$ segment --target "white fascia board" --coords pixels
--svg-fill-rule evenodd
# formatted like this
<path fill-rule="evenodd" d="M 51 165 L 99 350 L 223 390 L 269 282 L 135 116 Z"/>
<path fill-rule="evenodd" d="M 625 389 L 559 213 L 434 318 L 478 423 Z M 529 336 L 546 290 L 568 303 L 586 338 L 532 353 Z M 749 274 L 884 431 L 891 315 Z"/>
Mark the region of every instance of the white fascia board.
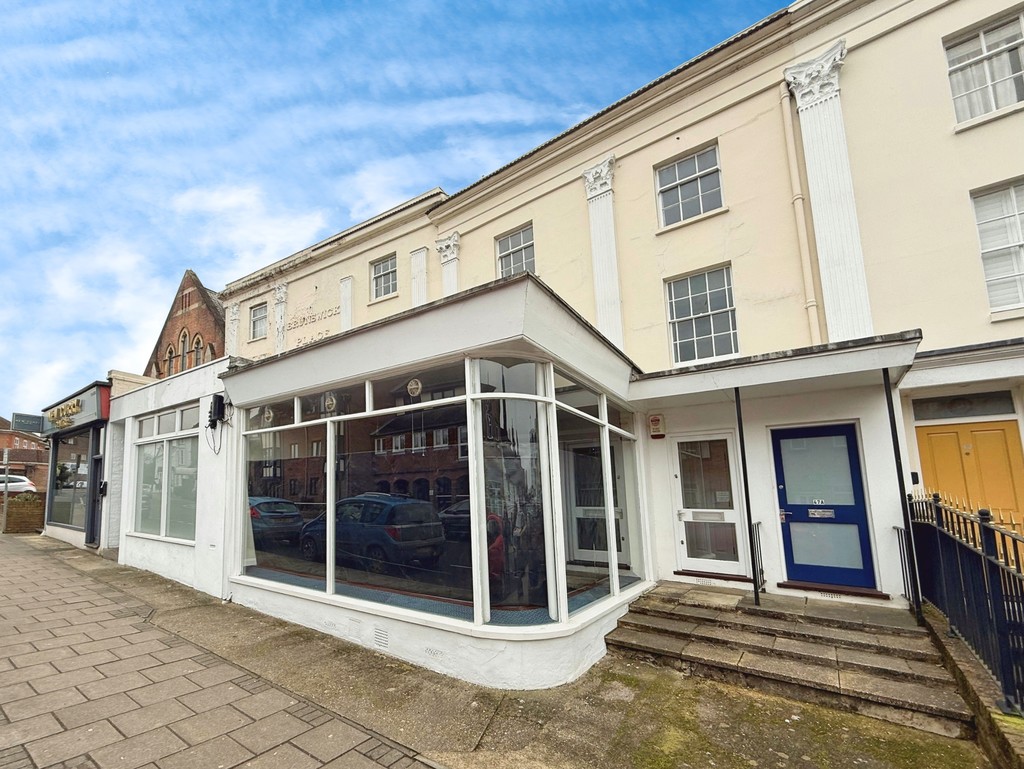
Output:
<path fill-rule="evenodd" d="M 751 397 L 769 397 L 779 395 L 791 395 L 828 389 L 882 384 L 881 369 L 889 369 L 898 373 L 892 380 L 897 381 L 901 372 L 912 364 L 919 338 L 900 342 L 838 350 L 830 350 L 804 356 L 754 361 L 749 363 L 636 381 L 630 385 L 629 400 L 633 402 L 688 396 L 693 396 L 695 402 L 730 399 L 724 392 L 740 387 Z"/>
<path fill-rule="evenodd" d="M 918 361 L 900 384 L 901 391 L 910 391 L 924 388 L 963 385 L 986 381 L 999 382 L 1008 387 L 1024 382 L 1024 368 L 1021 357 L 980 360 L 972 360 Z"/>
<path fill-rule="evenodd" d="M 389 371 L 491 352 L 524 353 L 566 361 L 569 368 L 583 372 L 609 393 L 623 395 L 632 367 L 589 328 L 531 278 L 499 284 L 421 308 L 300 350 L 231 373 L 223 379 L 231 402 L 242 407 L 373 377 Z"/>
<path fill-rule="evenodd" d="M 219 376 L 228 369 L 229 359 L 225 357 L 164 379 L 158 380 L 111 399 L 110 410 L 110 422 L 120 421 L 128 417 L 160 410 L 179 404 L 197 401 L 201 398 L 225 390 Z"/>

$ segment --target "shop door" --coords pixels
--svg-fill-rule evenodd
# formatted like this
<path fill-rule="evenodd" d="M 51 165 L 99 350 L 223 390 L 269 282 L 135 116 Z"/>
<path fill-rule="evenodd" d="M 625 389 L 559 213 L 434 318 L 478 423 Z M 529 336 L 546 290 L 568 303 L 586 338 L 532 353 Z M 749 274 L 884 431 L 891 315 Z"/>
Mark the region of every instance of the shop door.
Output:
<path fill-rule="evenodd" d="M 737 474 L 732 466 L 735 455 L 731 436 L 726 435 L 694 437 L 676 441 L 674 450 L 677 473 L 675 524 L 679 570 L 728 575 L 747 575 L 741 511 L 736 491 Z"/>
<path fill-rule="evenodd" d="M 603 474 L 600 446 L 578 446 L 571 448 L 571 463 L 567 469 L 568 481 L 565 486 L 568 492 L 567 502 L 570 510 L 569 561 L 579 564 L 608 564 L 608 542 Z M 626 525 L 622 510 L 618 505 L 618 479 L 621 475 L 616 466 L 617 458 L 612 449 L 614 507 L 616 540 L 615 544 L 619 563 L 628 547 Z"/>
<path fill-rule="evenodd" d="M 999 518 L 1002 512 L 1024 513 L 1024 466 L 1019 429 L 1015 420 L 917 427 L 916 432 L 921 461 L 922 478 L 925 488 L 955 499 L 964 499 L 971 509 L 988 508 Z"/>
<path fill-rule="evenodd" d="M 792 581 L 866 588 L 875 588 L 875 582 L 863 482 L 855 426 L 850 423 L 815 427 L 772 430 L 772 441 L 782 534 L 788 579 Z"/>

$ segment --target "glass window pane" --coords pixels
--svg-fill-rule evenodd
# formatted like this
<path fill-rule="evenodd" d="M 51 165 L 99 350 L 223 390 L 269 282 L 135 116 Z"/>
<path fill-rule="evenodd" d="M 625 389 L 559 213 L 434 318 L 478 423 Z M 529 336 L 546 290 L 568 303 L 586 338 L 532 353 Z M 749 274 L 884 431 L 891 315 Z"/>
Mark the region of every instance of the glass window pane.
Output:
<path fill-rule="evenodd" d="M 664 187 L 675 182 L 676 180 L 675 165 L 660 169 L 658 172 L 658 182 L 660 187 Z"/>
<path fill-rule="evenodd" d="M 682 220 L 682 216 L 681 209 L 677 206 L 672 206 L 663 210 L 663 217 L 665 226 L 677 223 Z"/>
<path fill-rule="evenodd" d="M 155 431 L 155 417 L 149 417 L 138 420 L 138 438 L 144 438 L 153 436 Z"/>
<path fill-rule="evenodd" d="M 148 534 L 159 535 L 161 531 L 161 512 L 163 481 L 163 459 L 164 443 L 161 442 L 138 447 L 137 460 L 137 473 L 135 515 L 135 531 Z"/>
<path fill-rule="evenodd" d="M 157 418 L 157 434 L 163 434 L 170 433 L 176 431 L 176 414 L 172 412 L 159 415 Z"/>
<path fill-rule="evenodd" d="M 677 174 L 679 179 L 685 179 L 694 175 L 697 171 L 696 159 L 695 156 L 690 156 L 677 162 Z"/>
<path fill-rule="evenodd" d="M 198 428 L 200 418 L 199 405 L 190 407 L 181 410 L 180 415 L 180 430 L 186 430 Z"/>
<path fill-rule="evenodd" d="M 849 456 L 846 437 L 841 435 L 781 440 L 781 451 L 786 497 L 792 504 L 854 505 L 855 493 L 850 468 Z"/>
<path fill-rule="evenodd" d="M 863 569 L 863 556 L 860 543 L 859 527 L 854 524 L 794 522 L 789 524 L 794 562 L 798 564 L 855 569 Z"/>
<path fill-rule="evenodd" d="M 739 557 L 736 527 L 734 523 L 721 523 L 686 521 L 684 525 L 686 555 L 690 558 L 738 562 Z"/>
<path fill-rule="evenodd" d="M 697 162 L 697 167 L 699 171 L 704 171 L 714 167 L 717 165 L 717 153 L 716 148 L 713 147 L 698 154 L 696 158 Z"/>
<path fill-rule="evenodd" d="M 294 398 L 248 408 L 247 413 L 246 429 L 253 430 L 290 424 L 294 423 Z"/>
<path fill-rule="evenodd" d="M 168 445 L 169 454 L 168 471 L 167 519 L 166 536 L 189 540 L 195 540 L 195 526 L 197 491 L 198 447 L 198 436 L 171 440 Z"/>
<path fill-rule="evenodd" d="M 511 393 L 537 394 L 537 385 L 538 365 L 530 361 L 524 361 L 513 358 L 504 359 L 480 359 L 480 379 L 482 392 Z"/>
<path fill-rule="evenodd" d="M 591 389 L 580 383 L 572 376 L 556 369 L 555 374 L 555 400 L 597 417 L 599 404 L 599 395 Z"/>
<path fill-rule="evenodd" d="M 688 509 L 711 509 L 715 510 L 734 509 L 735 505 L 732 494 L 731 473 L 727 441 L 722 439 L 700 441 L 680 442 L 678 446 L 678 459 L 683 498 L 683 506 Z"/>
<path fill-rule="evenodd" d="M 49 522 L 84 529 L 88 499 L 88 459 L 90 455 L 90 444 L 91 434 L 89 430 L 64 436 L 58 441 L 53 441 L 57 451 L 56 476 L 50 482 L 53 497 L 49 513 Z"/>

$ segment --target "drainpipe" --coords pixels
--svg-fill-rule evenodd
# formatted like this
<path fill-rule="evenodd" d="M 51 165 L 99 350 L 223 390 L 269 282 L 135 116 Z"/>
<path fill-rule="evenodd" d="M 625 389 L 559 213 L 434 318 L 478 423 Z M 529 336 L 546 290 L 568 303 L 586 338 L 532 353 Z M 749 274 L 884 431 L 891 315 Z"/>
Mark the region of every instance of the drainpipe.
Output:
<path fill-rule="evenodd" d="M 817 311 L 818 303 L 815 292 L 803 193 L 799 169 L 792 114 L 790 90 L 783 82 L 780 87 L 780 104 L 783 122 L 792 197 L 793 210 L 802 272 L 805 307 L 812 345 L 819 345 L 822 341 Z"/>
<path fill-rule="evenodd" d="M 734 387 L 734 394 L 740 453 L 740 461 L 747 523 L 748 541 L 750 553 L 751 572 L 754 590 L 754 602 L 756 606 L 760 606 L 760 580 L 759 576 L 761 568 L 754 539 L 754 528 L 751 507 L 745 443 L 740 392 L 739 387 Z"/>
<path fill-rule="evenodd" d="M 915 615 L 919 623 L 923 623 L 923 618 L 921 606 L 921 592 L 917 567 L 912 524 L 906 490 L 903 465 L 889 371 L 887 367 L 882 369 L 883 378 L 890 428 L 897 474 L 898 487 L 902 506 L 903 518 L 907 539 L 907 567 L 910 574 L 910 588 L 912 595 L 908 597 L 912 602 Z"/>

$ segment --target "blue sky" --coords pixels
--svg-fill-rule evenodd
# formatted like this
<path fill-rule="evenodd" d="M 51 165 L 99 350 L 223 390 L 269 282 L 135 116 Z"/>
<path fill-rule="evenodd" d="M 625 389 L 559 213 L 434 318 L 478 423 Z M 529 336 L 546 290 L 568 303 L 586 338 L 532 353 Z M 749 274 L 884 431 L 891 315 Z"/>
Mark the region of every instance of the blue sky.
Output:
<path fill-rule="evenodd" d="M 16 0 L 0 4 L 0 327 L 0 416 L 35 412 L 116 369 L 142 373 L 181 276 L 190 267 L 213 289 L 438 185 L 451 194 L 784 5 L 782 0 L 470 2 L 423 1 L 269 2 L 145 2 Z"/>

